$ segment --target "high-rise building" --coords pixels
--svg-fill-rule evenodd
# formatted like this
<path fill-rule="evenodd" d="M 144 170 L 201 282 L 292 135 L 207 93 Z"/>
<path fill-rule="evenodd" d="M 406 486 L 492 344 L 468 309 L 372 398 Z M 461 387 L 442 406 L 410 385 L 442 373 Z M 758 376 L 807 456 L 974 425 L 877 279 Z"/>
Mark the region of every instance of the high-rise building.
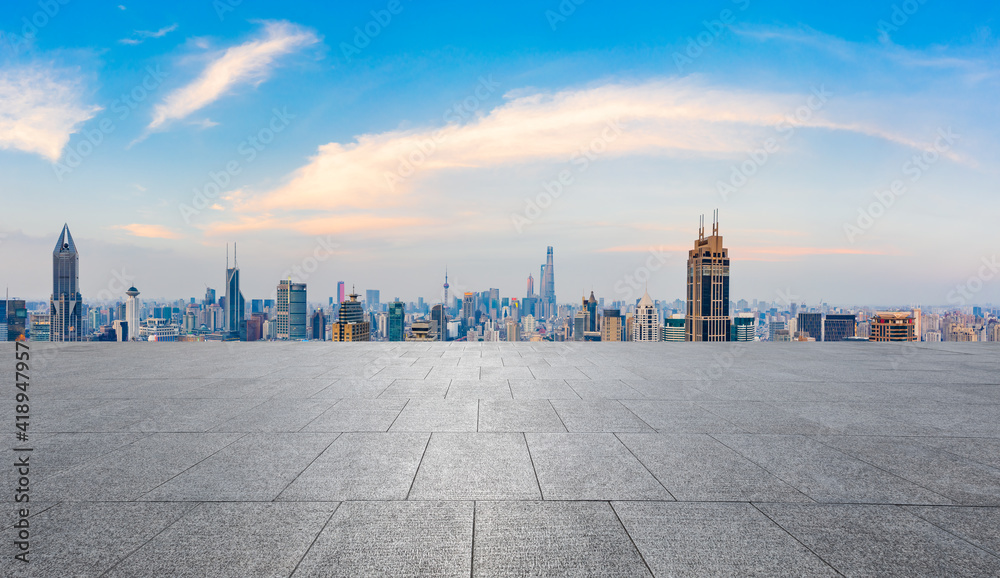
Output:
<path fill-rule="evenodd" d="M 817 341 L 823 341 L 822 328 L 822 313 L 816 313 L 799 312 L 797 318 L 797 332 L 800 337 L 810 337 Z"/>
<path fill-rule="evenodd" d="M 904 342 L 916 341 L 915 334 L 915 320 L 910 312 L 876 312 L 870 320 L 869 340 L 876 342 L 893 342 L 897 341 Z"/>
<path fill-rule="evenodd" d="M 506 340 L 509 342 L 515 342 L 520 341 L 520 326 L 516 319 L 512 317 L 508 317 L 505 323 L 506 329 Z"/>
<path fill-rule="evenodd" d="M 137 298 L 140 293 L 135 286 L 131 286 L 126 292 L 127 297 L 125 307 L 125 320 L 129 329 L 128 341 L 138 341 L 138 328 L 140 324 L 140 304 Z M 125 340 L 120 338 L 120 341 Z"/>
<path fill-rule="evenodd" d="M 585 336 L 587 322 L 586 324 L 587 317 L 585 308 L 581 308 L 581 310 L 576 313 L 573 320 L 572 333 L 574 341 L 583 341 Z"/>
<path fill-rule="evenodd" d="M 205 296 L 203 303 L 205 307 L 207 307 L 216 303 L 216 292 L 214 289 L 206 287 L 206 291 Z"/>
<path fill-rule="evenodd" d="M 494 320 L 498 318 L 500 307 L 500 303 L 499 288 L 490 288 L 487 294 L 487 309 L 489 317 Z"/>
<path fill-rule="evenodd" d="M 537 321 L 533 315 L 527 315 L 522 318 L 522 324 L 523 334 L 527 335 L 530 341 L 531 336 L 536 332 L 537 326 Z"/>
<path fill-rule="evenodd" d="M 251 299 L 251 309 L 250 311 L 251 315 L 257 313 L 262 313 L 264 310 L 263 299 Z"/>
<path fill-rule="evenodd" d="M 352 291 L 348 300 L 341 303 L 338 321 L 332 325 L 332 341 L 344 342 L 365 341 L 370 341 L 371 324 L 367 319 L 361 303 L 357 300 L 358 295 Z"/>
<path fill-rule="evenodd" d="M 404 324 L 405 320 L 405 311 L 403 303 L 397 300 L 389 304 L 388 311 L 388 340 L 391 342 L 400 342 L 405 340 Z"/>
<path fill-rule="evenodd" d="M 647 291 L 639 301 L 634 315 L 632 340 L 639 342 L 651 342 L 660 341 L 661 337 L 659 323 L 659 314 L 655 307 L 654 303 Z"/>
<path fill-rule="evenodd" d="M 850 337 L 851 338 L 855 337 L 856 333 L 856 315 L 852 314 L 828 314 L 825 319 L 824 324 L 824 341 L 834 342 L 839 341 L 843 341 Z"/>
<path fill-rule="evenodd" d="M 251 342 L 261 340 L 264 338 L 264 325 L 266 321 L 266 316 L 262 313 L 251 313 L 249 319 L 246 321 L 247 331 L 246 341 Z"/>
<path fill-rule="evenodd" d="M 434 331 L 435 331 L 433 322 L 424 320 L 415 320 L 411 325 L 410 334 L 404 337 L 404 341 L 419 341 L 424 342 L 435 341 Z"/>
<path fill-rule="evenodd" d="M 620 309 L 604 309 L 603 314 L 603 320 L 601 324 L 601 341 L 610 342 L 620 342 L 622 333 L 622 323 Z"/>
<path fill-rule="evenodd" d="M 686 339 L 686 316 L 683 314 L 673 314 L 664 319 L 664 323 L 661 332 L 661 339 L 665 342 L 684 342 Z"/>
<path fill-rule="evenodd" d="M 431 310 L 432 335 L 431 336 L 433 340 L 444 341 L 448 341 L 450 336 L 448 328 L 449 324 L 446 309 L 439 304 L 434 306 Z"/>
<path fill-rule="evenodd" d="M 82 315 L 82 297 L 79 291 L 79 254 L 66 223 L 53 251 L 53 289 L 49 306 L 50 327 L 49 340 L 55 342 L 78 341 L 82 339 L 83 320 Z"/>
<path fill-rule="evenodd" d="M 233 268 L 229 268 L 228 257 L 228 245 L 227 248 L 227 263 L 225 305 L 225 331 L 229 338 L 241 338 L 245 333 L 245 300 L 240 289 L 240 272 L 236 258 L 236 250 L 234 245 Z"/>
<path fill-rule="evenodd" d="M 778 321 L 774 320 L 769 323 L 769 339 L 772 341 L 776 341 L 775 336 L 777 332 L 784 331 L 788 334 L 788 330 L 785 321 Z"/>
<path fill-rule="evenodd" d="M 306 323 L 307 314 L 306 310 L 307 288 L 305 283 L 297 283 L 289 279 L 278 281 L 275 319 L 277 324 L 276 329 L 276 338 L 280 340 L 302 340 L 307 338 Z"/>
<path fill-rule="evenodd" d="M 476 294 L 472 292 L 465 292 L 463 296 L 461 317 L 464 325 L 465 324 L 466 330 L 473 325 L 475 321 L 474 317 L 476 308 L 475 303 Z"/>
<path fill-rule="evenodd" d="M 310 332 L 310 339 L 317 341 L 325 341 L 326 337 L 326 318 L 322 309 L 317 309 L 311 317 Z"/>
<path fill-rule="evenodd" d="M 593 290 L 588 298 L 583 299 L 583 310 L 585 313 L 585 325 L 584 329 L 586 333 L 598 333 L 600 330 L 599 304 L 595 296 Z"/>
<path fill-rule="evenodd" d="M 723 240 L 719 233 L 717 212 L 713 219 L 713 230 L 711 236 L 705 238 L 703 217 L 699 229 L 699 237 L 689 254 L 687 269 L 687 304 L 686 341 L 728 341 L 730 337 L 729 297 L 730 265 L 728 250 L 723 245 Z"/>
<path fill-rule="evenodd" d="M 138 341 L 138 330 L 130 331 L 128 322 L 121 320 L 115 320 L 112 324 L 112 328 L 114 331 L 117 342 Z"/>
<path fill-rule="evenodd" d="M 527 281 L 526 297 L 530 298 L 534 296 L 534 280 L 531 274 L 529 274 Z"/>
<path fill-rule="evenodd" d="M 369 310 L 376 311 L 380 310 L 380 290 L 368 289 L 370 290 L 366 290 L 366 305 Z"/>
<path fill-rule="evenodd" d="M 755 317 L 750 313 L 742 313 L 733 318 L 733 323 L 731 327 L 731 332 L 730 341 L 745 342 L 750 342 L 754 341 L 755 335 Z"/>
<path fill-rule="evenodd" d="M 549 318 L 557 315 L 556 297 L 554 289 L 554 275 L 553 252 L 553 246 L 547 247 L 546 262 L 542 270 L 542 275 L 540 279 L 541 287 L 541 302 L 543 306 L 544 318 Z"/>
<path fill-rule="evenodd" d="M 32 341 L 44 341 L 46 342 L 51 340 L 51 314 L 32 314 L 30 320 L 30 337 Z"/>
<path fill-rule="evenodd" d="M 337 303 L 342 303 L 346 300 L 345 289 L 345 283 L 341 280 L 338 284 L 338 290 Z"/>
<path fill-rule="evenodd" d="M 5 313 L 0 312 L 4 314 L 7 327 L 7 341 L 22 341 L 26 339 L 28 320 L 26 305 L 25 301 L 20 299 L 7 299 L 6 304 Z"/>

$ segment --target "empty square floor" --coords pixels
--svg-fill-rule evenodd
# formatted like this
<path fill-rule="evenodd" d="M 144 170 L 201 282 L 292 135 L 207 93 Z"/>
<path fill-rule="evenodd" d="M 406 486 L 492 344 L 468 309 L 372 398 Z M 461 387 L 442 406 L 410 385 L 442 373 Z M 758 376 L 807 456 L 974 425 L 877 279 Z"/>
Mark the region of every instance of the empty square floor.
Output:
<path fill-rule="evenodd" d="M 1 568 L 4 576 L 740 576 L 1000 576 L 1000 344 L 746 343 L 139 343 L 31 344 L 28 441 L 5 434 L 6 464 L 30 453 L 28 485 L 13 466 L 4 467 L 6 522 Z M 14 344 L 3 343 L 1 419 L 15 430 Z M 26 513 L 28 564 L 14 559 L 23 527 Z"/>

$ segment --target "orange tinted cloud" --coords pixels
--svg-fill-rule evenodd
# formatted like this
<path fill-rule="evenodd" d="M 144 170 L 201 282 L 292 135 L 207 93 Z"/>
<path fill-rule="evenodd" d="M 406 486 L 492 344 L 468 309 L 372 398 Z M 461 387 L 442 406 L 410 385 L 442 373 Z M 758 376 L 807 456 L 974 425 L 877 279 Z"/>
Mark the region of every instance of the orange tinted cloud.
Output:
<path fill-rule="evenodd" d="M 120 225 L 112 228 L 126 231 L 137 237 L 165 239 L 176 239 L 181 238 L 181 235 L 161 225 L 147 224 L 130 224 L 128 225 Z"/>

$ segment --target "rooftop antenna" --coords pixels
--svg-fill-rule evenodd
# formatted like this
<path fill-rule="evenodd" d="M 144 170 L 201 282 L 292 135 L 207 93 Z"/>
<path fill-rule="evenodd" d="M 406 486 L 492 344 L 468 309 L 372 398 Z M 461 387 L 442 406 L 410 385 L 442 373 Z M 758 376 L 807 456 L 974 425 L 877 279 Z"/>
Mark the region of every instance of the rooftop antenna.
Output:
<path fill-rule="evenodd" d="M 713 235 L 718 235 L 719 223 L 718 224 L 719 214 L 719 209 L 716 209 L 713 214 Z"/>
<path fill-rule="evenodd" d="M 238 264 L 236 254 L 236 242 L 234 242 L 234 247 L 233 262 L 234 268 L 238 268 Z"/>
<path fill-rule="evenodd" d="M 226 266 L 228 272 L 229 266 L 229 261 L 228 246 L 228 242 L 226 247 L 227 253 L 227 255 L 226 260 L 227 258 Z"/>

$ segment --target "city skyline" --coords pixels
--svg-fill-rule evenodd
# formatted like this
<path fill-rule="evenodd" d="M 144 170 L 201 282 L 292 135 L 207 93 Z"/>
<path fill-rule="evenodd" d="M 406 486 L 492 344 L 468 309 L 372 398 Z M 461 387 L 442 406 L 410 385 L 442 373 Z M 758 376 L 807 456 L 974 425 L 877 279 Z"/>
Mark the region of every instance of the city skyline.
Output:
<path fill-rule="evenodd" d="M 200 294 L 204 285 L 217 286 L 217 256 L 227 241 L 241 245 L 244 293 L 268 296 L 279 278 L 319 250 L 326 257 L 307 281 L 318 289 L 345 279 L 407 301 L 440 292 L 440 270 L 449 265 L 454 294 L 471 287 L 499 287 L 504 294 L 519 295 L 540 251 L 551 245 L 559 251 L 559 298 L 569 303 L 590 292 L 637 300 L 643 288 L 617 285 L 658 255 L 649 290 L 658 299 L 683 296 L 684 253 L 694 217 L 718 206 L 733 253 L 734 294 L 756 299 L 788 291 L 809 302 L 949 305 L 949 295 L 978 278 L 972 302 L 1000 302 L 996 254 L 1000 234 L 984 215 L 996 214 L 996 137 L 997 41 L 992 29 L 1000 7 L 979 3 L 921 4 L 913 14 L 895 15 L 891 6 L 767 7 L 742 1 L 709 6 L 620 6 L 613 13 L 582 4 L 564 16 L 557 5 L 466 7 L 461 20 L 440 5 L 370 3 L 309 9 L 256 4 L 161 7 L 60 5 L 41 27 L 24 30 L 39 9 L 34 3 L 14 8 L 2 31 L 0 166 L 7 219 L 0 221 L 0 266 L 13 293 L 30 299 L 47 297 L 47 272 L 24 265 L 47 251 L 59 224 L 71 220 L 76 238 L 88 246 L 80 293 L 93 296 L 123 272 L 153 298 Z M 504 37 L 480 32 L 504 22 L 518 32 Z M 26 128 L 43 110 L 48 120 Z M 965 251 L 969 238 L 984 252 Z M 98 18 L 100 27 L 78 26 Z"/>
<path fill-rule="evenodd" d="M 379 289 L 366 289 L 363 302 L 353 285 L 349 300 L 331 298 L 310 310 L 306 283 L 287 278 L 279 280 L 274 299 L 251 298 L 249 316 L 240 283 L 240 272 L 234 243 L 232 268 L 227 245 L 225 295 L 215 302 L 215 290 L 208 287 L 201 303 L 193 297 L 149 306 L 137 299 L 141 292 L 132 284 L 126 291 L 124 304 L 111 290 L 88 304 L 78 292 L 80 255 L 68 225 L 64 225 L 52 254 L 53 289 L 48 306 L 5 297 L 0 340 L 29 337 L 34 341 L 256 341 L 260 340 L 405 341 L 569 341 L 706 342 L 797 341 L 995 341 L 1000 337 L 999 308 L 975 306 L 957 308 L 925 307 L 840 307 L 826 303 L 810 306 L 791 295 L 780 295 L 778 300 L 736 299 L 730 294 L 731 260 L 724 244 L 717 209 L 712 216 L 711 234 L 707 236 L 704 215 L 699 222 L 698 235 L 688 256 L 686 300 L 652 300 L 645 283 L 643 297 L 635 301 L 597 299 L 593 291 L 577 307 L 555 301 L 554 247 L 547 247 L 545 263 L 540 265 L 541 295 L 534 292 L 533 277 L 529 274 L 524 297 L 502 296 L 498 288 L 466 292 L 450 300 L 447 267 L 442 288 L 443 307 L 420 298 L 415 302 L 382 302 Z M 25 316 L 31 324 L 26 336 L 20 322 Z M 315 269 L 315 265 L 304 265 L 304 274 Z M 338 293 L 344 290 L 345 282 L 337 283 Z"/>
<path fill-rule="evenodd" d="M 870 307 L 890 309 L 911 306 L 952 307 L 957 310 L 977 306 L 993 307 L 994 303 L 977 301 L 969 298 L 978 294 L 975 286 L 960 287 L 949 293 L 947 302 L 941 303 L 897 302 L 893 303 L 858 302 L 850 303 L 840 303 L 825 299 L 810 301 L 790 292 L 778 289 L 775 295 L 768 296 L 732 295 L 729 289 L 728 272 L 724 282 L 720 289 L 724 287 L 725 294 L 730 297 L 724 303 L 735 303 L 739 300 L 798 304 L 828 305 L 838 307 Z M 650 256 L 657 265 L 648 260 L 645 267 L 640 267 L 636 276 L 618 280 L 616 290 L 613 294 L 601 297 L 612 303 L 638 304 L 640 300 L 639 291 L 648 295 L 649 289 L 649 282 L 654 272 L 663 265 L 662 260 L 665 253 L 651 250 Z M 521 295 L 516 292 L 508 293 L 500 289 L 499 293 L 507 297 L 522 298 L 534 298 L 548 315 L 550 305 L 548 299 L 556 306 L 571 304 L 576 300 L 555 301 L 554 289 L 555 283 L 551 267 L 553 262 L 553 247 L 549 246 L 546 250 L 546 262 L 541 264 L 540 277 L 548 281 L 539 285 L 536 292 L 533 274 L 528 273 L 526 289 Z M 98 292 L 97 298 L 82 295 L 83 302 L 113 302 L 120 299 L 130 291 L 135 289 L 134 277 L 124 270 L 114 273 L 109 287 L 118 284 L 132 285 L 128 290 L 122 289 L 121 296 L 106 288 Z M 245 300 L 240 279 L 241 271 L 235 257 L 236 253 L 234 243 L 232 267 L 230 269 L 228 245 L 226 249 L 226 271 L 223 293 L 230 289 L 238 296 L 239 310 L 245 310 Z M 61 247 L 72 246 L 74 287 L 79 287 L 79 253 L 70 233 L 68 224 L 64 224 L 59 237 L 53 257 L 55 264 L 60 262 L 58 255 Z M 453 291 L 449 293 L 451 284 L 447 281 L 447 270 L 444 283 L 435 296 L 417 295 L 410 299 L 401 298 L 397 295 L 385 299 L 383 303 L 389 303 L 397 299 L 405 303 L 412 303 L 422 299 L 430 304 L 445 302 L 449 305 L 448 298 L 461 300 Z M 280 287 L 282 283 L 293 282 L 306 286 L 305 280 L 312 276 L 307 264 L 292 271 L 285 271 L 283 276 L 287 279 L 278 279 L 278 289 L 272 289 L 271 293 L 258 294 L 280 299 Z M 317 296 L 308 303 L 340 303 L 344 301 L 345 281 L 338 281 L 333 285 L 334 291 L 327 293 L 321 288 Z M 719 216 L 716 211 L 713 215 L 713 234 L 706 238 L 704 232 L 704 214 L 700 218 L 696 245 L 700 246 L 707 242 L 716 243 L 721 249 L 721 235 L 719 231 Z M 670 302 L 676 300 L 684 301 L 691 299 L 691 289 L 689 281 L 685 293 L 672 299 L 658 294 L 656 301 Z M 175 296 L 155 296 L 148 298 L 154 301 L 168 302 L 178 300 L 195 299 L 192 295 Z M 364 302 L 370 302 L 372 293 L 376 296 L 375 303 L 379 303 L 380 288 L 362 290 L 369 296 Z M 738 264 L 728 259 L 728 248 L 723 248 L 726 268 L 729 269 Z M 227 325 L 230 321 L 230 311 L 225 298 L 221 299 L 226 313 Z M 16 297 L 30 302 L 42 300 L 15 293 Z M 688 269 L 696 251 L 688 250 Z M 461 286 L 482 291 L 490 284 L 479 286 Z M 990 271 L 990 263 L 984 259 L 981 270 Z M 205 289 L 208 293 L 215 294 L 215 289 L 210 284 L 206 284 Z M 581 294 L 586 302 L 586 290 Z M 352 292 L 358 285 L 352 283 Z M 722 313 L 723 317 L 728 317 L 729 313 Z M 64 245 L 66 237 L 70 242 Z M 595 290 L 590 289 L 591 296 Z M 10 292 L 9 285 L 6 292 Z"/>

